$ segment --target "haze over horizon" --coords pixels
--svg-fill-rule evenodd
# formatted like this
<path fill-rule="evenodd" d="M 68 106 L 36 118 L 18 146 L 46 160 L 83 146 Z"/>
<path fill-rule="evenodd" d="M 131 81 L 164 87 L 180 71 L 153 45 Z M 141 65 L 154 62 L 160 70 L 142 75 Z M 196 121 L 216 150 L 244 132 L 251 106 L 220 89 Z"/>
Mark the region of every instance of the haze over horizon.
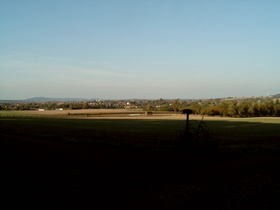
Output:
<path fill-rule="evenodd" d="M 250 0 L 246 1 L 202 0 L 175 1 L 163 0 L 145 1 L 111 0 L 105 1 L 97 0 L 93 1 L 59 0 L 40 1 L 30 0 L 23 1 L 17 0 L 0 0 L 0 100 L 25 99 L 39 96 L 59 98 L 99 98 L 103 99 L 142 98 L 148 99 L 165 98 L 204 98 L 266 96 L 280 93 L 280 1 L 274 0 L 268 1 Z"/>

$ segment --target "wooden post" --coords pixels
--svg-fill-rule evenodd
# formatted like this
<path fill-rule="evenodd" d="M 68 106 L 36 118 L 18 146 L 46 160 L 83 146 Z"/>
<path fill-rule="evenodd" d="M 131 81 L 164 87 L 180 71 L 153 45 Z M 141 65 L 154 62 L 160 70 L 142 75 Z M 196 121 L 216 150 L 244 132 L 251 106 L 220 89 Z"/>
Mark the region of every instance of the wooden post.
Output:
<path fill-rule="evenodd" d="M 186 116 L 186 131 L 189 132 L 189 113 L 187 113 Z"/>
<path fill-rule="evenodd" d="M 184 109 L 183 112 L 183 114 L 186 114 L 186 131 L 189 132 L 189 114 L 192 114 L 193 111 L 189 109 Z"/>

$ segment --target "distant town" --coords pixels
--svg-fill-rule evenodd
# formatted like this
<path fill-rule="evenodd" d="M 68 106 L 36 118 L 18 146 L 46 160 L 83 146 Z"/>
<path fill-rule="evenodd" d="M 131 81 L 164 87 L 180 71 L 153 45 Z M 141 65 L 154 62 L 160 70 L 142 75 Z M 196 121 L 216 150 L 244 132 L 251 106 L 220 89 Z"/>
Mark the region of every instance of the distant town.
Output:
<path fill-rule="evenodd" d="M 207 99 L 162 99 L 162 98 L 154 100 L 139 99 L 121 100 L 82 99 L 68 98 L 51 98 L 37 97 L 24 100 L 0 100 L 0 110 L 36 110 L 40 111 L 51 110 L 64 110 L 87 109 L 123 109 L 147 111 L 162 111 L 179 112 L 184 109 L 192 109 L 194 114 L 206 115 L 213 116 L 217 115 L 235 117 L 247 117 L 252 116 L 256 117 L 261 116 L 280 116 L 280 94 L 276 94 L 278 95 L 255 97 L 244 97 L 238 98 L 234 97 Z"/>

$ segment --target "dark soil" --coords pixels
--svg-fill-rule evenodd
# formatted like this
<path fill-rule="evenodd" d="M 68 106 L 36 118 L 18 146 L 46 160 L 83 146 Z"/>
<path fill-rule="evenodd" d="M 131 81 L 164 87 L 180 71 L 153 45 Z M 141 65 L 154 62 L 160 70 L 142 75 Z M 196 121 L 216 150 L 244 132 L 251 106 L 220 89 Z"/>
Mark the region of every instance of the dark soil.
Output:
<path fill-rule="evenodd" d="M 128 209 L 252 209 L 279 209 L 280 187 L 280 157 L 278 153 L 261 152 L 246 154 L 197 154 L 187 155 L 182 152 L 153 150 L 145 148 L 137 148 L 125 146 L 99 145 L 73 143 L 57 140 L 39 139 L 8 134 L 1 134 L 2 171 L 2 204 L 5 208 L 0 209 Z"/>

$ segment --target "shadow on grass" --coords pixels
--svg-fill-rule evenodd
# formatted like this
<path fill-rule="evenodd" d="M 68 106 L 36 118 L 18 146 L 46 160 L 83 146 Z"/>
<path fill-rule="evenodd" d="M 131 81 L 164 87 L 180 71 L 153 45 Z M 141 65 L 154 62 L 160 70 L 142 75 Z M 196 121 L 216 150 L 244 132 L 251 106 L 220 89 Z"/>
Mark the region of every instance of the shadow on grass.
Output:
<path fill-rule="evenodd" d="M 144 148 L 171 149 L 175 147 L 182 151 L 190 152 L 194 153 L 198 152 L 205 153 L 222 149 L 226 151 L 246 151 L 279 150 L 280 146 L 280 120 L 270 119 L 253 119 L 248 120 L 244 119 L 239 120 L 233 119 L 221 120 L 211 120 L 199 121 L 191 120 L 190 124 L 191 128 L 189 133 L 185 132 L 185 120 L 147 120 L 95 119 L 57 119 L 23 118 L 0 118 L 1 133 L 9 133 L 13 135 L 32 137 L 49 141 L 57 141 L 59 140 L 68 142 L 117 146 L 122 146 L 130 148 Z"/>
<path fill-rule="evenodd" d="M 179 209 L 207 209 L 211 208 L 230 209 L 251 209 L 250 207 L 261 209 L 272 209 L 279 204 L 279 154 L 237 155 L 224 155 L 217 158 L 200 158 L 196 156 L 180 156 L 180 152 L 170 154 L 174 140 L 182 137 L 194 141 L 185 147 L 183 151 L 197 148 L 197 154 L 202 155 L 202 148 L 208 148 L 208 143 L 202 143 L 209 134 L 209 140 L 214 140 L 223 147 L 231 149 L 238 146 L 237 151 L 254 149 L 253 145 L 259 146 L 259 151 L 270 151 L 275 150 L 274 143 L 279 145 L 280 132 L 278 123 L 233 121 L 229 120 L 205 121 L 208 130 L 201 131 L 203 125 L 197 130 L 199 122 L 195 121 L 190 122 L 194 128 L 191 138 L 180 132 L 185 127 L 185 121 L 175 120 L 99 120 L 29 119 L 4 119 L 0 119 L 3 155 L 4 199 L 11 209 L 25 206 L 31 209 Z M 148 153 L 145 148 L 163 148 L 167 153 L 157 153 L 152 150 Z M 135 147 L 140 148 L 136 152 Z"/>
<path fill-rule="evenodd" d="M 270 119 L 255 119 L 257 120 L 252 119 L 248 120 L 244 119 L 238 120 L 223 120 L 207 121 L 208 128 L 214 136 L 216 142 L 218 142 L 219 146 L 229 153 L 229 151 L 236 152 L 261 152 L 280 151 L 280 120 L 276 120 L 272 118 Z"/>
<path fill-rule="evenodd" d="M 175 140 L 174 144 L 174 148 L 178 151 L 188 154 L 195 155 L 193 154 L 204 155 L 210 155 L 221 153 L 222 151 L 214 137 L 211 133 L 208 127 L 206 122 L 202 120 L 197 123 L 192 123 L 192 124 L 186 131 L 186 129 L 181 131 L 179 137 Z"/>

